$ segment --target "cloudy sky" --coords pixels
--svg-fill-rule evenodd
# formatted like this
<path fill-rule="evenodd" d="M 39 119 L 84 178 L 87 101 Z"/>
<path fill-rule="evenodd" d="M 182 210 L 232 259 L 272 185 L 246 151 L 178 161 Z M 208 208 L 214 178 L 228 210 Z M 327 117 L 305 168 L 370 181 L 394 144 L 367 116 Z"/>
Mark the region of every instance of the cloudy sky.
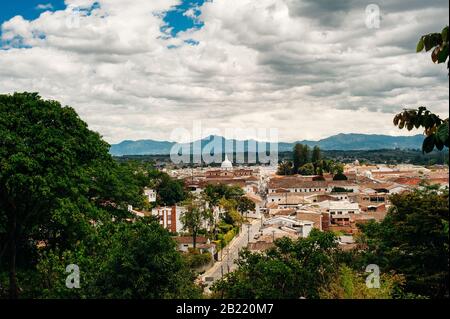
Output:
<path fill-rule="evenodd" d="M 429 53 L 415 54 L 415 46 L 420 35 L 441 30 L 448 23 L 449 9 L 447 0 L 397 0 L 365 1 L 347 0 L 337 1 L 315 0 L 132 0 L 26 0 L 2 0 L 0 15 L 1 34 L 0 49 L 0 93 L 19 91 L 39 92 L 44 97 L 58 100 L 75 108 L 83 119 L 109 142 L 114 143 L 127 139 L 170 139 L 172 130 L 178 127 L 191 128 L 193 121 L 201 120 L 203 127 L 217 128 L 225 135 L 225 128 L 277 128 L 281 140 L 319 139 L 338 133 L 372 133 L 407 135 L 392 125 L 393 115 L 406 107 L 426 106 L 443 116 L 448 116 L 448 79 L 445 65 L 432 65 Z"/>

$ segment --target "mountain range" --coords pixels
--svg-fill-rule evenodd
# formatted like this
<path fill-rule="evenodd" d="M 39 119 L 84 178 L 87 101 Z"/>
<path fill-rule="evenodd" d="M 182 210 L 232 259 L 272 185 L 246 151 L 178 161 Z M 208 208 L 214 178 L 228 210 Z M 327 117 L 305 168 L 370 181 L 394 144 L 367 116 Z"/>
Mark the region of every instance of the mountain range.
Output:
<path fill-rule="evenodd" d="M 298 143 L 305 144 L 311 147 L 318 146 L 324 150 L 366 150 L 389 149 L 420 149 L 423 141 L 423 135 L 405 136 L 376 135 L 374 134 L 354 134 L 356 133 L 344 134 L 340 133 L 317 141 L 308 140 L 304 140 L 293 142 L 278 142 L 278 152 L 291 151 L 294 144 Z M 134 141 L 128 140 L 123 141 L 117 144 L 111 144 L 110 153 L 115 156 L 132 155 L 168 155 L 176 142 L 146 139 Z M 223 150 L 226 142 L 236 146 L 236 142 L 244 142 L 244 151 L 247 152 L 249 145 L 257 141 L 251 140 L 243 140 L 226 139 L 220 136 L 209 136 L 200 140 L 202 148 L 216 137 L 222 142 Z M 192 148 L 193 143 L 187 144 L 180 144 Z M 255 150 L 251 146 L 250 150 Z"/>

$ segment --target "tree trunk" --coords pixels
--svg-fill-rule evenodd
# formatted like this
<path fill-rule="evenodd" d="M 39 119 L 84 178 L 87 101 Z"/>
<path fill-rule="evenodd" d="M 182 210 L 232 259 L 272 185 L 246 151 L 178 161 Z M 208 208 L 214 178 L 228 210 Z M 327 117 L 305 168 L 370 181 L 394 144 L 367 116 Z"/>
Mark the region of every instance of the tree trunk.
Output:
<path fill-rule="evenodd" d="M 196 249 L 196 245 L 197 233 L 195 230 L 193 233 L 193 246 L 194 250 Z"/>
<path fill-rule="evenodd" d="M 10 238 L 9 243 L 10 249 L 9 272 L 9 295 L 10 299 L 18 299 L 19 294 L 17 281 L 16 270 L 16 255 L 17 251 L 16 246 L 16 216 L 17 215 L 13 214 L 12 219 L 10 233 Z"/>

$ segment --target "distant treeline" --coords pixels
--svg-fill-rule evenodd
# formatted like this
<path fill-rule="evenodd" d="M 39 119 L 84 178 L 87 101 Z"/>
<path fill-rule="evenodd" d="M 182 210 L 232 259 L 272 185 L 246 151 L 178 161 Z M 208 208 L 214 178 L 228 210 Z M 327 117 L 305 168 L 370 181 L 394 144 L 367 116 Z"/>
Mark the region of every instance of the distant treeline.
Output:
<path fill-rule="evenodd" d="M 404 163 L 418 165 L 449 164 L 449 155 L 448 151 L 434 151 L 424 155 L 421 150 L 411 149 L 384 149 L 382 150 L 352 150 L 348 151 L 336 150 L 322 150 L 322 157 L 326 159 L 332 159 L 344 163 L 349 163 L 358 160 L 361 164 L 366 163 L 376 163 L 395 164 Z M 146 162 L 153 162 L 158 166 L 164 166 L 171 163 L 170 155 L 128 155 L 114 157 L 118 162 L 132 160 Z M 287 151 L 278 153 L 279 161 L 292 159 L 292 151 Z M 198 166 L 198 164 L 182 164 L 177 166 L 187 167 Z M 220 166 L 220 162 L 207 165 L 205 163 L 204 166 Z M 251 163 L 248 165 L 255 165 L 255 163 Z M 223 153 L 223 158 L 226 156 Z"/>

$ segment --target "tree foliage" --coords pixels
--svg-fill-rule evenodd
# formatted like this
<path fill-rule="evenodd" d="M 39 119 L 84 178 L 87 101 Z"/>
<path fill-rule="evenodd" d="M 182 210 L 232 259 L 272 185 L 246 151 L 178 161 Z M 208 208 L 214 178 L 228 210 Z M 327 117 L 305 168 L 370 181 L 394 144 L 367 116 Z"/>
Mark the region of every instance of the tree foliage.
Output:
<path fill-rule="evenodd" d="M 293 163 L 292 174 L 297 174 L 299 169 L 304 165 L 309 162 L 309 152 L 310 154 L 309 148 L 307 145 L 303 145 L 298 143 L 296 143 L 293 148 Z"/>
<path fill-rule="evenodd" d="M 439 33 L 432 33 L 425 35 L 421 36 L 417 44 L 416 52 L 420 52 L 424 50 L 427 52 L 431 50 L 431 58 L 433 63 L 445 63 L 448 59 L 449 55 L 449 51 L 448 26 L 447 26 Z M 446 67 L 449 68 L 449 60 Z"/>
<path fill-rule="evenodd" d="M 368 248 L 366 255 L 366 262 L 378 264 L 383 271 L 394 271 L 405 276 L 405 291 L 414 294 L 436 298 L 449 297 L 449 237 L 448 226 L 449 218 L 448 191 L 440 194 L 436 191 L 426 189 L 424 190 L 398 194 L 391 196 L 392 207 L 385 218 L 381 223 L 372 222 L 365 225 L 360 225 L 363 234 L 361 240 Z"/>
<path fill-rule="evenodd" d="M 156 204 L 163 206 L 172 206 L 183 201 L 187 199 L 187 195 L 182 181 L 171 178 L 167 173 L 158 170 L 152 169 L 148 171 L 148 180 L 149 186 L 153 187 L 157 194 L 157 199 Z"/>
<path fill-rule="evenodd" d="M 189 275 L 183 271 L 183 263 L 168 233 L 154 221 L 137 221 L 130 223 L 133 217 L 127 210 L 128 203 L 141 208 L 143 204 L 143 189 L 149 176 L 132 163 L 117 164 L 108 153 L 109 146 L 98 134 L 90 130 L 71 107 L 63 107 L 56 101 L 42 100 L 37 93 L 16 93 L 12 95 L 0 95 L 0 287 L 8 287 L 8 292 L 0 288 L 0 297 L 61 298 L 144 298 L 185 296 L 189 293 L 195 294 L 195 287 Z M 69 289 L 65 287 L 66 267 L 70 264 L 78 264 L 82 273 L 82 289 Z"/>
<path fill-rule="evenodd" d="M 437 115 L 430 112 L 425 106 L 421 106 L 417 109 L 411 109 L 405 108 L 404 111 L 396 115 L 393 121 L 395 126 L 397 126 L 401 129 L 406 128 L 410 131 L 415 128 L 423 127 L 425 136 L 422 147 L 423 154 L 432 152 L 435 147 L 440 151 L 445 147 L 449 148 L 449 118 L 442 119 Z M 444 63 L 448 60 L 447 69 L 449 68 L 449 52 L 448 25 L 439 33 L 432 33 L 421 36 L 417 45 L 417 52 L 432 50 L 431 57 L 433 63 Z"/>
<path fill-rule="evenodd" d="M 381 274 L 380 279 L 380 288 L 368 288 L 366 284 L 366 279 L 367 273 L 363 274 L 357 272 L 353 269 L 345 265 L 341 265 L 338 273 L 334 276 L 328 284 L 320 288 L 319 294 L 321 299 L 392 299 L 396 296 L 404 283 L 404 278 L 400 275 L 385 273 Z"/>
<path fill-rule="evenodd" d="M 273 299 L 293 298 L 297 299 L 301 297 L 312 298 L 319 298 L 319 287 L 327 282 L 335 270 L 335 253 L 337 244 L 333 234 L 313 230 L 308 238 L 301 238 L 294 241 L 286 237 L 275 241 L 275 247 L 263 253 L 252 253 L 247 250 L 241 251 L 237 270 L 228 274 L 216 283 L 213 288 L 217 296 L 226 298 Z"/>
<path fill-rule="evenodd" d="M 193 240 L 193 248 L 196 249 L 196 242 L 197 236 L 200 230 L 204 227 L 205 223 L 213 224 L 213 217 L 211 209 L 208 206 L 206 201 L 202 198 L 198 198 L 192 197 L 185 201 L 183 205 L 187 210 L 181 215 L 180 219 L 183 225 L 183 230 L 187 230 L 192 234 Z"/>

